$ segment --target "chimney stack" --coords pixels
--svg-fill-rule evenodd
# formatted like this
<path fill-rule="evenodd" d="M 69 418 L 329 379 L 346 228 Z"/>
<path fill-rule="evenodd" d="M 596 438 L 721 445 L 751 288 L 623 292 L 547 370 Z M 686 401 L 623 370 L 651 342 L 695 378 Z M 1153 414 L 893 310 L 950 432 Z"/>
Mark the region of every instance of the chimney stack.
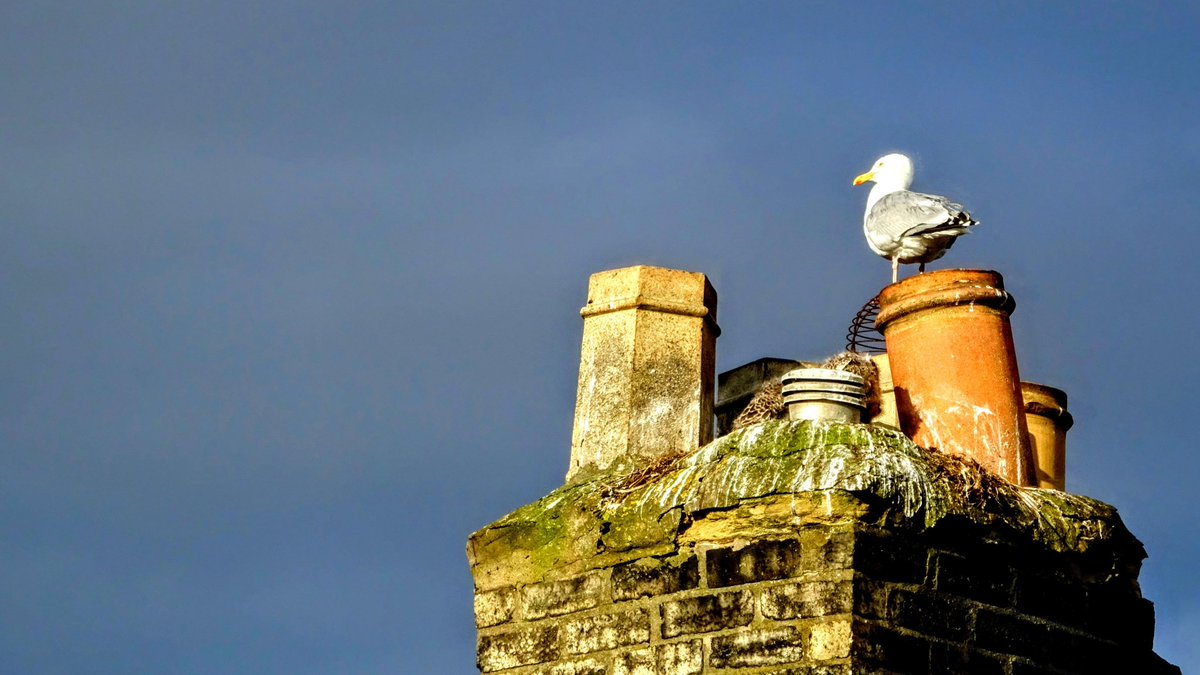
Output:
<path fill-rule="evenodd" d="M 926 445 L 975 457 L 984 465 L 949 466 L 893 428 L 827 419 L 767 420 L 722 437 L 689 454 L 711 436 L 716 297 L 704 275 L 639 266 L 592 275 L 587 306 L 569 483 L 473 534 L 466 549 L 474 581 L 478 668 L 489 675 L 725 675 L 733 673 L 1013 673 L 1181 675 L 1153 651 L 1154 609 L 1140 593 L 1136 577 L 1145 552 L 1111 506 L 1077 495 L 1023 487 L 1032 468 L 1024 419 L 1054 414 L 1049 403 L 1023 407 L 1008 319 L 1013 304 L 996 273 L 957 270 L 922 275 L 885 289 L 879 320 L 887 339 L 901 425 Z M 775 381 L 788 361 L 753 363 L 739 375 Z M 782 384 L 782 396 L 804 398 L 809 392 L 794 386 L 795 370 Z M 837 400 L 839 383 L 822 383 L 819 399 Z M 744 399 L 758 385 L 744 382 L 726 400 Z"/>
<path fill-rule="evenodd" d="M 703 274 L 645 266 L 639 266 L 596 273 L 590 277 L 587 305 L 581 309 L 584 324 L 568 483 L 591 470 L 627 471 L 656 459 L 696 449 L 712 440 L 715 369 L 715 341 L 720 332 L 716 322 L 717 294 Z"/>

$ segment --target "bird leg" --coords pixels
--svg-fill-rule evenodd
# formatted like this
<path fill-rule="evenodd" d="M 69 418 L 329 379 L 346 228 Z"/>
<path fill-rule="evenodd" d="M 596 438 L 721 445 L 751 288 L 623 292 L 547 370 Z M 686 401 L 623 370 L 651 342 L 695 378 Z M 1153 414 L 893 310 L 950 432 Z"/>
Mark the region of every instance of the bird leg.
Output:
<path fill-rule="evenodd" d="M 919 265 L 919 273 L 924 273 L 925 271 L 925 264 L 926 263 L 922 262 Z"/>
<path fill-rule="evenodd" d="M 892 258 L 892 282 L 893 284 L 897 282 L 898 266 L 898 256 Z"/>

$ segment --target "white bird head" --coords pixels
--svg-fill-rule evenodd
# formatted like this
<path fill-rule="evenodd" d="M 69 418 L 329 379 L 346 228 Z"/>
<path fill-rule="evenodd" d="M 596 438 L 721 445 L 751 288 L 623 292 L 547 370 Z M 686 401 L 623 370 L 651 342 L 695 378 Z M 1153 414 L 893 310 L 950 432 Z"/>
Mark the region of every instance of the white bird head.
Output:
<path fill-rule="evenodd" d="M 883 156 L 876 161 L 871 170 L 856 177 L 852 184 L 857 186 L 869 181 L 873 181 L 887 192 L 907 189 L 911 184 L 913 177 L 913 163 L 908 157 L 902 154 L 894 153 Z"/>

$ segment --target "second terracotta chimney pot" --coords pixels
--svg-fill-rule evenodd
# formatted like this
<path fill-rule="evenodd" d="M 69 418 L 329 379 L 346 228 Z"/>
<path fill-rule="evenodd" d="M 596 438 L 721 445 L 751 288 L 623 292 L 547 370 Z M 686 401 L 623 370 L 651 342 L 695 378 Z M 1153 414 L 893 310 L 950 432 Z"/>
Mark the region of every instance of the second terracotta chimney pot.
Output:
<path fill-rule="evenodd" d="M 1073 417 L 1067 409 L 1067 395 L 1062 390 L 1031 382 L 1022 382 L 1021 386 L 1035 467 L 1036 480 L 1039 487 L 1065 491 L 1066 434 L 1073 424 Z"/>

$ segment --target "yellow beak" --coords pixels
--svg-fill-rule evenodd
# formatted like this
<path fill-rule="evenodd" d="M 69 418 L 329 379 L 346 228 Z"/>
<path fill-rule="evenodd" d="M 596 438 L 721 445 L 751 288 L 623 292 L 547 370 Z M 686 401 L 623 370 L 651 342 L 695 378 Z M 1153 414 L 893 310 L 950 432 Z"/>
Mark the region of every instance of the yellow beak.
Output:
<path fill-rule="evenodd" d="M 873 179 L 874 176 L 874 172 L 867 172 L 856 177 L 853 182 L 853 186 L 858 186 Z"/>

